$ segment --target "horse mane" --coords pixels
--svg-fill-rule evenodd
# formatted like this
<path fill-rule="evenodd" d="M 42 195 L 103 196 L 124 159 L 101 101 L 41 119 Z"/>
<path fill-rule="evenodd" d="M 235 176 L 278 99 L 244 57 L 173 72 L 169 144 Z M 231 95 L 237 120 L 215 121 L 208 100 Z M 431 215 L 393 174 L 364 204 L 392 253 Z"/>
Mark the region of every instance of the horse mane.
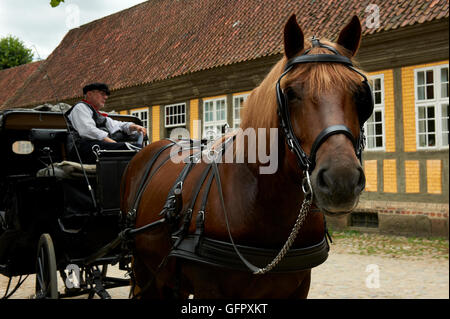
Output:
<path fill-rule="evenodd" d="M 300 83 L 305 90 L 304 93 L 316 100 L 324 92 L 332 89 L 334 90 L 339 89 L 354 92 L 361 83 L 362 79 L 360 75 L 341 64 L 337 63 L 308 63 L 298 65 L 282 79 L 281 84 L 282 88 L 287 86 L 293 82 Z M 279 128 L 277 112 L 276 89 L 276 82 L 281 75 L 287 60 L 285 56 L 272 68 L 268 75 L 258 87 L 254 89 L 244 103 L 241 118 L 241 128 L 244 130 L 248 128 Z M 341 46 L 326 40 L 321 40 L 322 43 L 333 47 L 341 54 L 351 59 L 350 52 Z M 324 48 L 312 48 L 308 54 L 330 54 L 330 51 Z M 305 50 L 311 47 L 310 41 L 305 41 Z"/>

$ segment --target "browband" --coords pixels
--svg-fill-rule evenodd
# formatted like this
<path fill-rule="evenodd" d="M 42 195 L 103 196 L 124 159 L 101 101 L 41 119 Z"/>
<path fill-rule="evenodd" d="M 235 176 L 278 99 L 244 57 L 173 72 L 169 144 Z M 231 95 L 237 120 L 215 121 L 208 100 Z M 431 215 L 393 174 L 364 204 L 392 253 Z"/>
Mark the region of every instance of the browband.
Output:
<path fill-rule="evenodd" d="M 312 55 L 304 55 L 298 56 L 293 58 L 288 61 L 285 67 L 285 70 L 289 70 L 295 65 L 301 63 L 311 63 L 318 62 L 325 63 L 323 62 L 336 63 L 340 63 L 349 66 L 353 66 L 353 64 L 351 60 L 345 56 L 333 54 L 316 54 Z"/>

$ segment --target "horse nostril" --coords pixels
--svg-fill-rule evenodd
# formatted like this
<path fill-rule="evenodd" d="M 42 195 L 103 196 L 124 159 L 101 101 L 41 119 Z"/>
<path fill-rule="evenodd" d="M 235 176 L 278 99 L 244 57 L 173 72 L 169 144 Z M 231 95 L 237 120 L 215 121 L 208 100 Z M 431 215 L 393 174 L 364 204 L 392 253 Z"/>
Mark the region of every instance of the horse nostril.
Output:
<path fill-rule="evenodd" d="M 320 189 L 325 190 L 329 188 L 329 183 L 326 182 L 327 178 L 325 175 L 326 169 L 320 169 L 317 176 L 317 185 Z"/>
<path fill-rule="evenodd" d="M 366 178 L 365 180 L 365 175 L 363 170 L 360 166 L 358 169 L 359 175 L 360 173 L 356 189 L 358 194 L 359 193 L 360 193 L 364 190 L 365 186 Z"/>

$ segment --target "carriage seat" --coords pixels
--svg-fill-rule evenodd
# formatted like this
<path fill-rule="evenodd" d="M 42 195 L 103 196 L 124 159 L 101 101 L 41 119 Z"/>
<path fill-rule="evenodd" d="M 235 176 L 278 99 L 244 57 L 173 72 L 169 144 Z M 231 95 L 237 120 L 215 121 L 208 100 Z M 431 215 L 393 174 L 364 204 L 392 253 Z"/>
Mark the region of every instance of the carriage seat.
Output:
<path fill-rule="evenodd" d="M 43 129 L 33 128 L 30 132 L 30 140 L 32 141 L 47 142 L 61 142 L 65 143 L 66 137 L 68 133 L 66 129 Z"/>

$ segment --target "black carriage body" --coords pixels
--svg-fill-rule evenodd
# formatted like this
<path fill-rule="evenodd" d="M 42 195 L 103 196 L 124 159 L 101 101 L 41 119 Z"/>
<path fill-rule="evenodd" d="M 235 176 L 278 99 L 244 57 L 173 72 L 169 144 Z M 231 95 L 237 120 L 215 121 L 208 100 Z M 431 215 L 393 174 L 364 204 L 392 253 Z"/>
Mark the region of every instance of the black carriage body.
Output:
<path fill-rule="evenodd" d="M 59 176 L 37 176 L 39 171 L 52 169 L 51 163 L 57 163 L 66 160 L 66 144 L 68 133 L 61 113 L 17 110 L 7 110 L 0 113 L 0 225 L 0 273 L 9 276 L 35 273 L 36 251 L 40 236 L 44 233 L 50 234 L 53 241 L 57 259 L 58 269 L 64 269 L 66 265 L 76 260 L 82 260 L 116 237 L 120 230 L 120 222 L 119 193 L 121 176 L 130 159 L 134 156 L 135 151 L 103 152 L 99 157 L 94 174 L 88 174 L 89 183 L 93 189 L 94 200 L 82 173 L 77 177 L 66 178 Z M 30 141 L 34 147 L 30 154 L 18 154 L 12 150 L 16 141 Z M 115 119 L 142 124 L 138 117 L 114 115 Z"/>

